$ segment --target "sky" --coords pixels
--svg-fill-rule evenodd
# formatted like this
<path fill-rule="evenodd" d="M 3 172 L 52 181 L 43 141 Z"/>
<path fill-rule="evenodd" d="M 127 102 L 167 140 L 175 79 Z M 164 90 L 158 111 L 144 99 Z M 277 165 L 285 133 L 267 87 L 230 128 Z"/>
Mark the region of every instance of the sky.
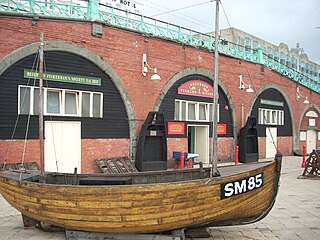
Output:
<path fill-rule="evenodd" d="M 320 64 L 320 0 L 225 0 L 221 0 L 219 19 L 219 29 L 234 27 L 267 41 L 273 44 L 278 45 L 282 42 L 288 45 L 289 49 L 296 48 L 297 42 L 307 55 L 310 61 Z M 214 31 L 215 19 L 215 1 L 207 0 L 164 0 L 160 1 L 154 0 L 137 0 L 136 2 L 142 3 L 142 13 L 146 16 L 165 21 L 201 32 L 206 33 Z"/>

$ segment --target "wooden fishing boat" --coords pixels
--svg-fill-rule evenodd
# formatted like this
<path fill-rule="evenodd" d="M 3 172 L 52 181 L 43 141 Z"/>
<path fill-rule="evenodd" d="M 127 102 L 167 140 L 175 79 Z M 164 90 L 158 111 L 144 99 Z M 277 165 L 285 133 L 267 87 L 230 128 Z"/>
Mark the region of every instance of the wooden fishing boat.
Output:
<path fill-rule="evenodd" d="M 67 229 L 94 232 L 119 233 L 148 233 L 161 232 L 184 228 L 191 228 L 252 223 L 259 220 L 268 214 L 274 204 L 278 189 L 281 167 L 282 156 L 278 154 L 272 162 L 257 162 L 240 165 L 217 168 L 217 128 L 213 127 L 213 153 L 212 168 L 201 168 L 178 170 L 169 170 L 108 174 L 96 174 L 86 175 L 76 174 L 50 173 L 44 173 L 43 138 L 43 97 L 41 93 L 43 69 L 43 35 L 40 43 L 39 80 L 39 127 L 40 153 L 40 172 L 12 171 L 0 171 L 0 193 L 12 206 L 22 213 L 25 225 L 40 225 L 44 222 Z M 213 112 L 217 111 L 218 67 L 217 63 L 218 51 L 218 41 L 215 41 L 215 65 L 214 96 Z M 213 115 L 213 125 L 217 126 L 217 114 Z M 162 169 L 166 165 L 161 162 L 157 166 Z M 149 165 L 145 164 L 140 167 L 148 170 Z M 216 39 L 218 39 L 218 31 L 216 26 Z M 140 153 L 138 156 L 149 157 Z M 218 10 L 219 1 L 216 2 Z"/>
<path fill-rule="evenodd" d="M 209 169 L 195 169 L 115 174 L 79 175 L 51 173 L 46 175 L 46 183 L 39 183 L 39 174 L 11 172 L 0 172 L 0 191 L 2 195 L 8 202 L 25 216 L 40 222 L 45 222 L 68 229 L 95 232 L 122 233 L 140 233 L 159 232 L 182 228 L 188 228 L 206 226 L 229 225 L 251 223 L 261 219 L 270 211 L 274 203 L 278 188 L 281 165 L 281 155 L 277 155 L 273 161 L 239 165 L 220 168 L 220 177 L 209 177 Z"/>

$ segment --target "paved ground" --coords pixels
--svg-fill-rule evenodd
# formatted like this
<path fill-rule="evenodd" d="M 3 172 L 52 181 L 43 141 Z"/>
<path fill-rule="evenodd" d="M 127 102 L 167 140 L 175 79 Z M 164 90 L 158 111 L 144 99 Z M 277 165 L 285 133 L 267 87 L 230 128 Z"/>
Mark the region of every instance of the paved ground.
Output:
<path fill-rule="evenodd" d="M 301 162 L 301 157 L 284 157 L 280 189 L 276 203 L 270 214 L 264 219 L 257 223 L 244 226 L 211 228 L 210 230 L 212 237 L 203 239 L 211 239 L 220 240 L 224 239 L 231 240 L 257 239 L 261 240 L 286 239 L 294 240 L 299 239 L 313 240 L 320 239 L 320 180 L 310 179 L 296 179 L 302 173 Z M 34 228 L 24 229 L 22 223 L 21 217 L 19 213 L 7 204 L 5 200 L 0 195 L 0 240 L 17 240 L 21 239 L 36 240 L 51 239 L 56 240 L 65 239 L 65 233 L 53 233 L 43 232 Z"/>

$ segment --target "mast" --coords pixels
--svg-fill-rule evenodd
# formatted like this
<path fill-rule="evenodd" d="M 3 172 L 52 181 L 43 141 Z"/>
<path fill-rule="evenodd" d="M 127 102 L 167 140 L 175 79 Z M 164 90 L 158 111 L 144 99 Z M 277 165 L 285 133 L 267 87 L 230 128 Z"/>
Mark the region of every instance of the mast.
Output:
<path fill-rule="evenodd" d="M 218 97 L 218 87 L 219 83 L 218 72 L 218 54 L 219 32 L 219 0 L 215 0 L 216 2 L 216 6 L 215 27 L 215 39 L 214 60 L 214 69 L 213 96 L 213 107 L 212 111 L 213 123 L 212 129 L 213 127 L 212 142 L 212 166 L 211 177 L 215 176 L 220 175 L 217 168 L 217 146 L 218 142 L 217 133 L 217 129 Z"/>
<path fill-rule="evenodd" d="M 43 112 L 44 107 L 43 88 L 43 58 L 44 52 L 43 48 L 44 48 L 43 36 L 43 32 L 41 32 L 40 35 L 39 59 L 39 132 L 40 152 L 40 166 L 41 176 L 40 181 L 43 182 L 45 181 L 44 162 L 44 133 Z"/>

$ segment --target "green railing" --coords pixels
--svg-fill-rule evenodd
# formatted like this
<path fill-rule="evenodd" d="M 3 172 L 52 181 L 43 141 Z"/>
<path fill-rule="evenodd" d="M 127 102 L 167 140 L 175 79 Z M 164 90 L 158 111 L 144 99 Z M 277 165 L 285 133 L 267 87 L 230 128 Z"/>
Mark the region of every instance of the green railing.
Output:
<path fill-rule="evenodd" d="M 140 32 L 152 36 L 164 38 L 190 45 L 200 48 L 204 48 L 212 51 L 214 50 L 215 40 L 213 36 L 188 29 L 183 27 L 133 13 L 110 7 L 99 3 L 99 0 L 84 1 L 78 0 L 64 3 L 54 0 L 0 0 L 0 12 L 45 16 L 53 17 L 81 19 L 98 21 L 102 21 L 107 24 Z M 319 73 L 315 76 L 310 76 L 304 75 L 272 58 L 263 53 L 263 48 L 251 49 L 223 40 L 219 40 L 219 52 L 233 57 L 256 63 L 262 64 L 269 68 L 320 94 L 320 84 Z"/>

